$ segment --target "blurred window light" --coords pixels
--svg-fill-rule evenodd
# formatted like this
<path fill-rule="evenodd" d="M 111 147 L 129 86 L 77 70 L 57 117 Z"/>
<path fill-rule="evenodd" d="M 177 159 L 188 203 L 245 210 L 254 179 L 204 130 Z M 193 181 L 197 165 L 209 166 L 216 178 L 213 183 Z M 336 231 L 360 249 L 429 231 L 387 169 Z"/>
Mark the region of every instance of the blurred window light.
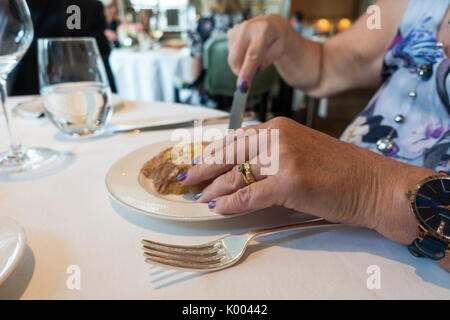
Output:
<path fill-rule="evenodd" d="M 315 25 L 317 29 L 320 33 L 330 33 L 332 30 L 333 26 L 330 21 L 324 18 L 322 18 L 317 21 Z"/>
<path fill-rule="evenodd" d="M 184 8 L 188 6 L 189 2 L 189 0 L 130 0 L 131 3 L 134 8 L 142 9 L 149 8 Z"/>
<path fill-rule="evenodd" d="M 190 6 L 190 0 L 129 0 L 131 5 L 136 12 L 143 10 L 153 10 L 153 15 L 150 19 L 150 29 L 155 30 L 160 30 L 164 32 L 185 32 L 191 28 L 191 26 L 195 24 L 195 7 Z"/>
<path fill-rule="evenodd" d="M 101 2 L 102 2 L 104 6 L 108 6 L 112 4 L 113 2 L 113 0 L 101 0 Z"/>
<path fill-rule="evenodd" d="M 346 18 L 341 18 L 343 19 L 339 20 L 337 27 L 337 30 L 340 32 L 344 31 L 350 28 L 352 24 L 351 20 L 350 20 Z"/>
<path fill-rule="evenodd" d="M 157 0 L 130 0 L 130 2 L 133 8 L 138 9 L 152 8 L 157 6 L 158 2 Z"/>

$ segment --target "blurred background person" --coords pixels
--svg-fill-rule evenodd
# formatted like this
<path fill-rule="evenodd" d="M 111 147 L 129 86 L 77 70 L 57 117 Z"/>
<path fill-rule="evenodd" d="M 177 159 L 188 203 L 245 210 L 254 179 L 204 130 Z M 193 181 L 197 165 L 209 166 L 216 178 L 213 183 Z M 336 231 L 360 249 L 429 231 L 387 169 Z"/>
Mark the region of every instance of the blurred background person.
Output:
<path fill-rule="evenodd" d="M 239 0 L 203 0 L 202 3 L 203 13 L 197 21 L 195 29 L 189 33 L 192 62 L 192 79 L 195 80 L 199 78 L 203 70 L 203 63 L 202 59 L 203 53 L 203 48 L 206 41 L 212 37 L 227 33 L 227 31 L 236 25 L 241 23 L 248 18 L 248 14 Z"/>
<path fill-rule="evenodd" d="M 290 20 L 291 26 L 300 34 L 302 34 L 303 30 L 303 24 L 304 16 L 302 12 L 300 11 L 296 11 L 292 16 Z"/>
<path fill-rule="evenodd" d="M 92 37 L 96 38 L 99 48 L 108 76 L 112 91 L 116 93 L 116 88 L 114 79 L 109 62 L 109 56 L 111 52 L 111 47 L 105 35 L 106 23 L 103 4 L 95 0 L 60 0 L 56 1 L 48 0 L 27 0 L 28 5 L 31 13 L 35 33 L 33 42 L 30 48 L 17 67 L 11 75 L 9 83 L 9 90 L 11 95 L 34 95 L 39 94 L 38 59 L 37 44 L 37 39 L 41 38 L 56 37 Z M 70 16 L 67 12 L 67 8 L 72 5 L 76 5 L 80 7 L 81 11 L 81 29 L 69 30 L 67 26 L 67 20 Z"/>
<path fill-rule="evenodd" d="M 106 22 L 106 26 L 105 35 L 109 42 L 113 44 L 115 48 L 120 46 L 119 45 L 117 30 L 120 24 L 120 20 L 118 12 L 117 0 L 104 0 L 103 3 L 105 7 L 104 11 Z"/>
<path fill-rule="evenodd" d="M 138 21 L 143 24 L 144 29 L 146 32 L 150 32 L 151 31 L 151 27 L 150 22 L 151 18 L 155 16 L 155 15 L 151 9 L 141 9 L 139 13 L 139 17 Z"/>

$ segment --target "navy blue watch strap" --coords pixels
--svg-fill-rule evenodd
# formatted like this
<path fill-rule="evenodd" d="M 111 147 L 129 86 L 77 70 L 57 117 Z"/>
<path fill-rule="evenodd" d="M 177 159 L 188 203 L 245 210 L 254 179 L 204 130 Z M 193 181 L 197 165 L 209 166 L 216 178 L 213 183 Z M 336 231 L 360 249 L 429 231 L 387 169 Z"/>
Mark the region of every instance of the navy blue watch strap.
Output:
<path fill-rule="evenodd" d="M 426 257 L 433 260 L 440 260 L 445 257 L 445 253 L 449 245 L 441 241 L 433 238 L 428 235 L 426 235 L 423 240 L 417 239 L 410 245 L 408 247 L 409 251 L 416 257 Z"/>

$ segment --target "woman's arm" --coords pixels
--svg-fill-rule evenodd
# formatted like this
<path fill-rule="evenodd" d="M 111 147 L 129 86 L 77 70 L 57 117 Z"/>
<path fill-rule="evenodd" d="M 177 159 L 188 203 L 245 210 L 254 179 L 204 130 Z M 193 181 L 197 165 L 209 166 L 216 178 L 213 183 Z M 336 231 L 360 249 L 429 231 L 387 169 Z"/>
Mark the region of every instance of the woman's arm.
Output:
<path fill-rule="evenodd" d="M 437 173 L 432 170 L 405 164 L 356 146 L 341 141 L 301 125 L 292 120 L 281 118 L 277 118 L 264 124 L 245 128 L 246 136 L 238 131 L 230 134 L 235 138 L 216 142 L 206 149 L 202 163 L 196 165 L 187 173 L 180 176 L 181 183 L 192 186 L 202 181 L 215 180 L 194 198 L 198 201 L 208 203 L 217 213 L 230 214 L 262 209 L 276 205 L 321 217 L 333 222 L 372 229 L 389 239 L 407 245 L 411 244 L 417 237 L 418 223 L 410 209 L 407 194 L 418 182 Z M 217 162 L 226 159 L 236 159 L 239 154 L 246 154 L 257 182 L 248 187 L 237 168 L 244 160 L 233 163 Z M 442 263 L 443 267 L 450 271 L 450 260 L 448 256 Z M 258 151 L 253 155 L 248 145 L 258 145 Z M 277 130 L 278 138 L 270 134 L 267 138 L 264 134 Z M 226 143 L 235 145 L 231 148 L 225 148 Z M 268 167 L 272 168 L 270 172 L 265 171 Z M 231 151 L 234 156 L 226 153 Z"/>
<path fill-rule="evenodd" d="M 192 57 L 191 60 L 191 64 L 192 72 L 191 70 L 192 78 L 192 82 L 194 82 L 198 79 L 201 74 L 203 70 L 203 62 L 202 57 Z"/>
<path fill-rule="evenodd" d="M 359 18 L 351 28 L 333 37 L 323 44 L 311 41 L 301 36 L 290 26 L 288 21 L 277 15 L 266 15 L 247 21 L 229 31 L 230 50 L 229 61 L 232 70 L 239 75 L 238 84 L 242 82 L 250 83 L 259 68 L 264 68 L 274 63 L 284 80 L 291 85 L 301 89 L 314 96 L 328 96 L 351 88 L 375 86 L 379 84 L 383 58 L 392 40 L 396 34 L 409 0 L 380 0 L 377 4 L 381 10 L 381 30 L 368 30 L 367 23 L 370 15 L 366 14 Z"/>

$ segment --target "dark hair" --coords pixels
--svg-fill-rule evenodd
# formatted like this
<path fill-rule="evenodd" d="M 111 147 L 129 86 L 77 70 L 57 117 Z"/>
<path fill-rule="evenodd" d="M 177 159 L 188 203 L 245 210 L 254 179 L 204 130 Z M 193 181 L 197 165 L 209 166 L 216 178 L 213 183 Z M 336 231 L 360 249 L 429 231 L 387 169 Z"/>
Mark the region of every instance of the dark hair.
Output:
<path fill-rule="evenodd" d="M 297 20 L 299 21 L 303 21 L 304 17 L 303 13 L 300 11 L 296 11 L 294 15 Z"/>

